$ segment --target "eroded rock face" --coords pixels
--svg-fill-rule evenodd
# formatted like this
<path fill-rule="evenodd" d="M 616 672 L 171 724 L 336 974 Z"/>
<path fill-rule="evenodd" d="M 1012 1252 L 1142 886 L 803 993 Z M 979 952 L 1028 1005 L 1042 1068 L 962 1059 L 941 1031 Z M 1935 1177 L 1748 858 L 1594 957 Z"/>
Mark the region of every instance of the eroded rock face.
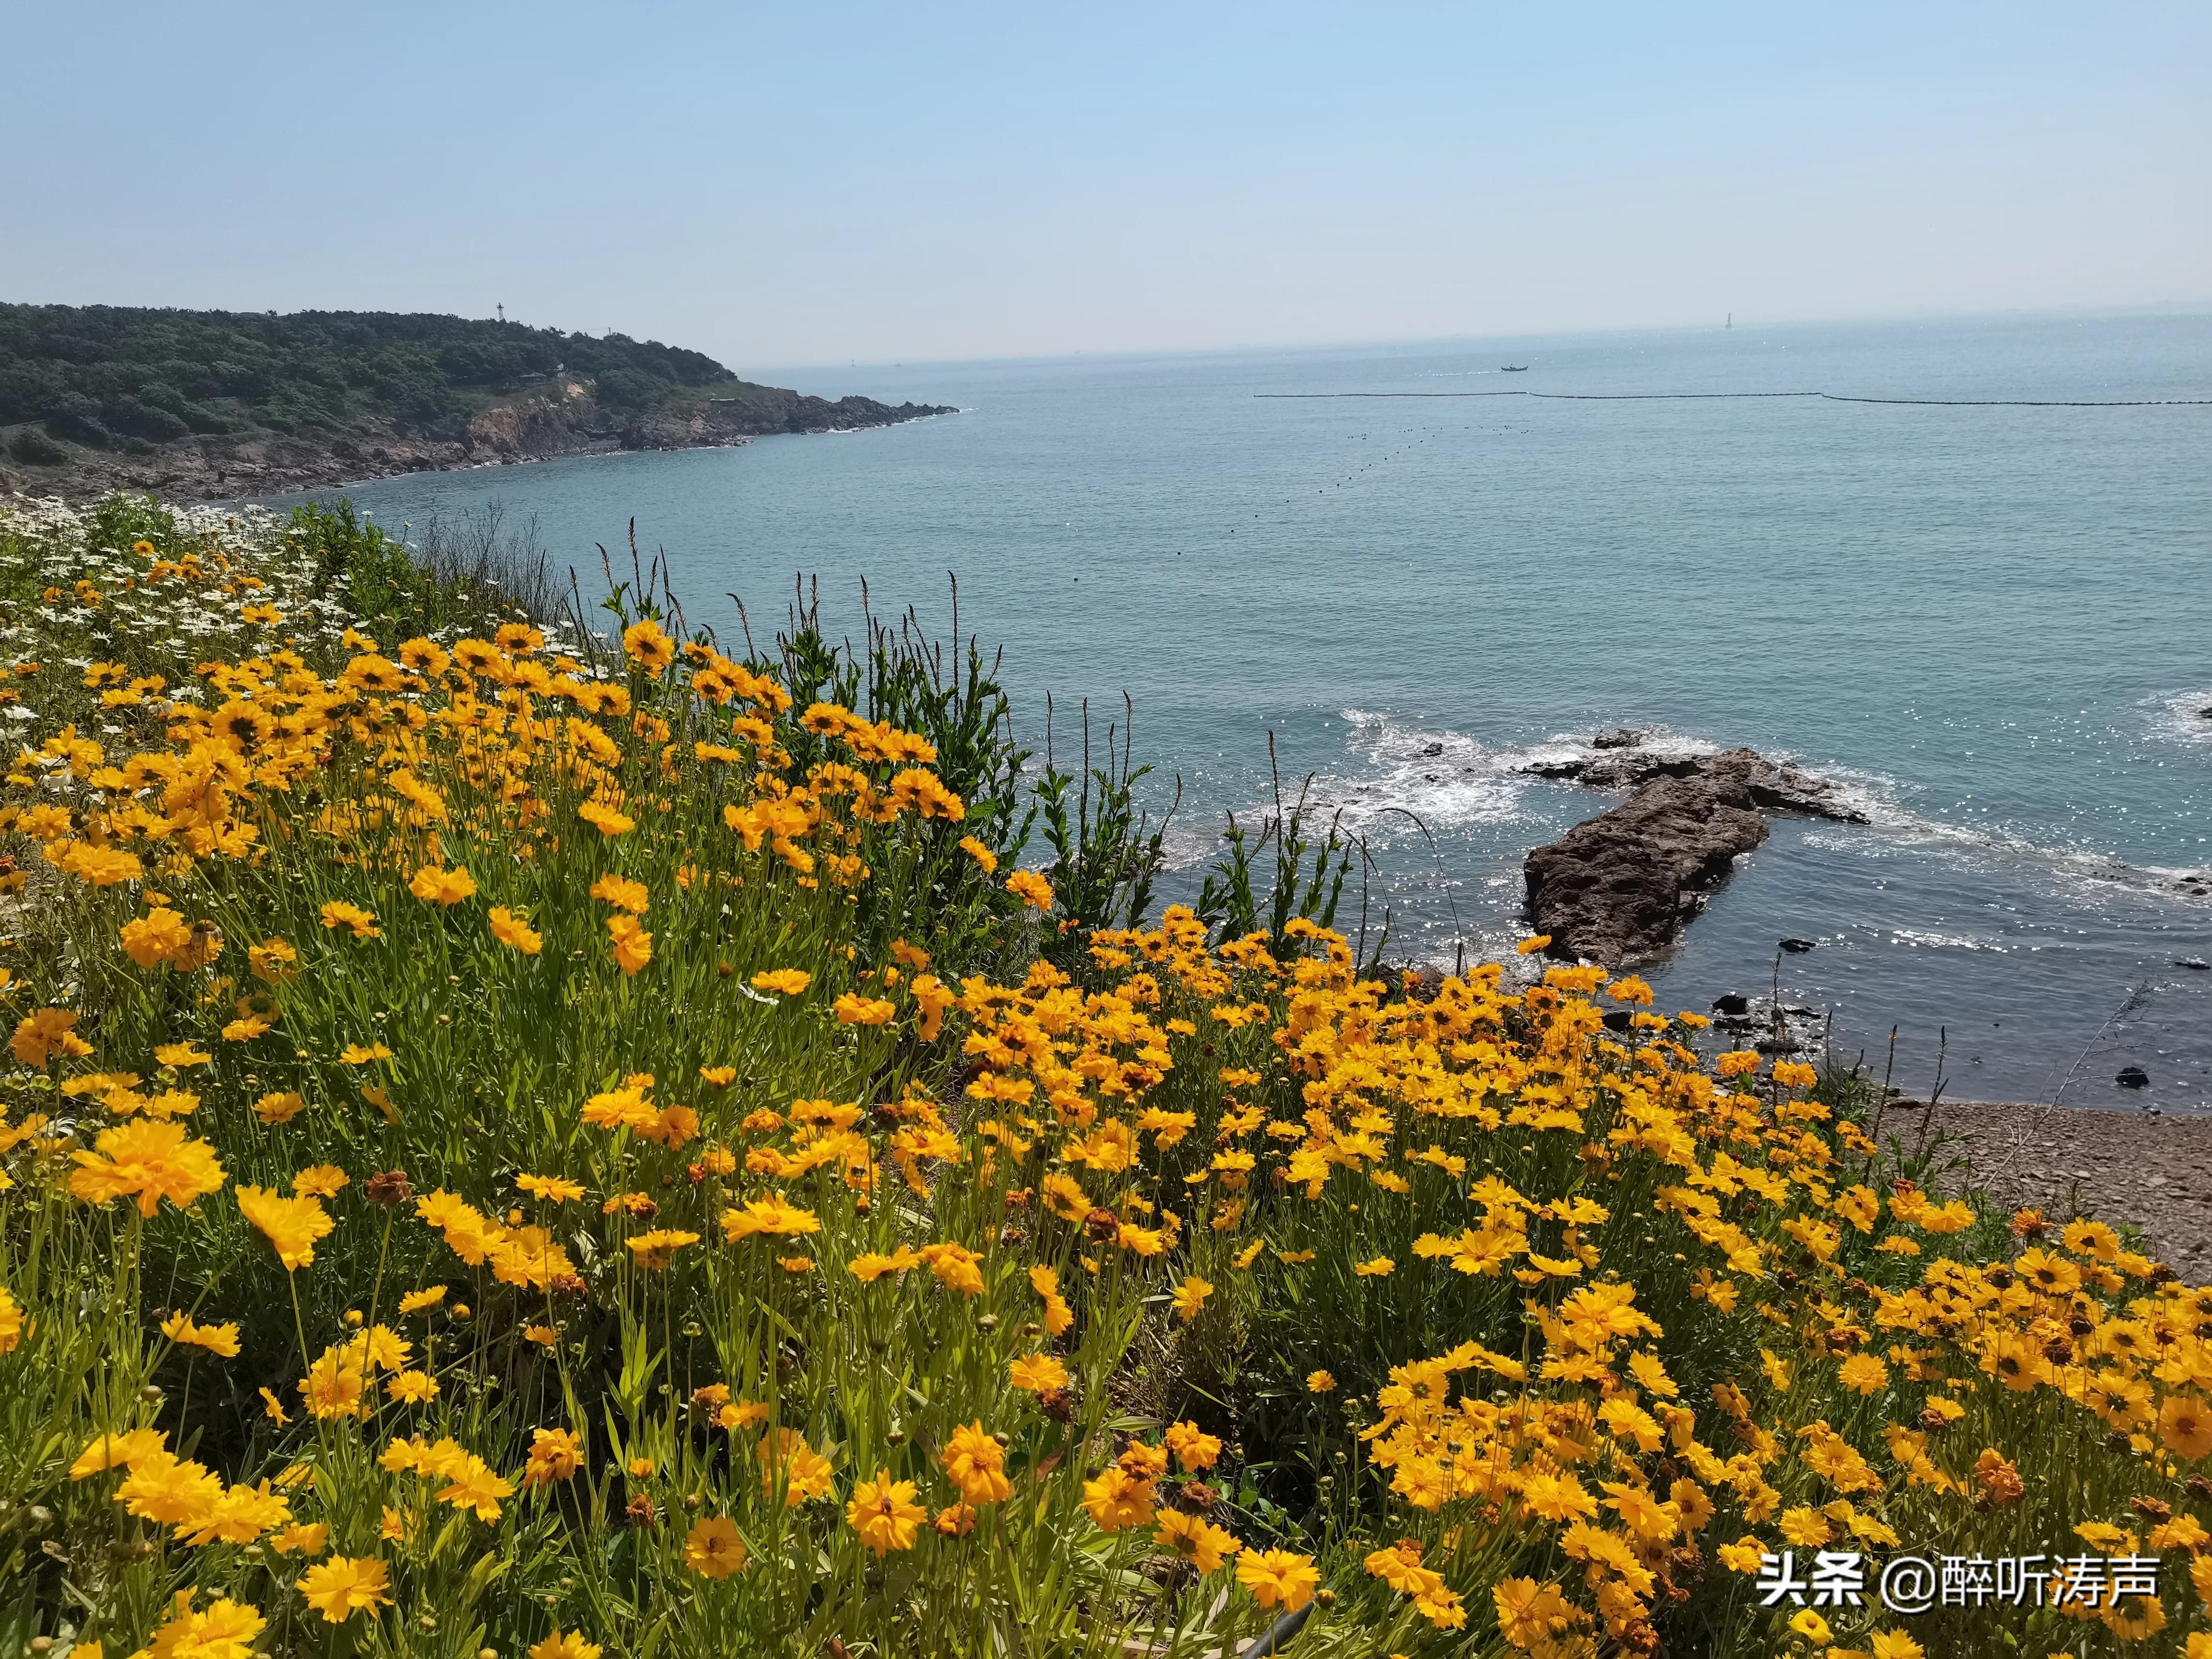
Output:
<path fill-rule="evenodd" d="M 300 491 L 401 474 L 634 450 L 727 447 L 769 434 L 845 431 L 957 412 L 949 406 L 887 405 L 860 396 L 832 400 L 740 382 L 736 394 L 675 402 L 642 413 L 620 415 L 601 409 L 589 380 L 574 380 L 500 400 L 477 411 L 459 437 L 429 437 L 386 428 L 332 435 L 263 433 L 190 436 L 133 453 L 76 448 L 64 452 L 67 465 L 10 467 L 0 459 L 0 490 L 93 501 L 113 489 L 154 490 L 176 501 L 244 499 Z"/>
<path fill-rule="evenodd" d="M 1843 802 L 1833 785 L 1741 749 L 1698 757 L 1658 757 L 1623 750 L 1546 769 L 1543 775 L 1568 776 L 1596 787 L 1633 788 L 1628 800 L 1529 854 L 1524 864 L 1527 917 L 1538 932 L 1552 934 L 1552 956 L 1593 960 L 1615 970 L 1664 956 L 1732 872 L 1737 860 L 1765 842 L 1772 811 L 1863 823 L 1864 817 Z"/>

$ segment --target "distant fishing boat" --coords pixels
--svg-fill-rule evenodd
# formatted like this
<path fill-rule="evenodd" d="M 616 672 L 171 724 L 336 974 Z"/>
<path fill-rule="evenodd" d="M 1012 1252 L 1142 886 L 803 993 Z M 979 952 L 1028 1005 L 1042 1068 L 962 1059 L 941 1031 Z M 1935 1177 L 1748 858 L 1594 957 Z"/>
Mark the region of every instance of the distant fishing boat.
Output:
<path fill-rule="evenodd" d="M 1498 372 L 1504 373 L 1517 373 L 1527 372 L 1528 366 L 1524 365 L 1517 366 L 1506 365 L 1501 366 Z"/>

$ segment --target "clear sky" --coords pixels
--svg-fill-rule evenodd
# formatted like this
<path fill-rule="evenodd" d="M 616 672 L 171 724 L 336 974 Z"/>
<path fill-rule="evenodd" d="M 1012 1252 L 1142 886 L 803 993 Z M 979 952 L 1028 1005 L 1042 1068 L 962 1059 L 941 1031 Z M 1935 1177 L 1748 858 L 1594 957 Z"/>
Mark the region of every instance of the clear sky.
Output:
<path fill-rule="evenodd" d="M 797 364 L 1382 340 L 1672 325 L 2212 301 L 2212 5 L 2180 3 L 1741 5 L 862 4 L 114 4 L 0 0 L 10 86 L 0 106 L 0 299 L 230 307 L 439 310 L 662 338 L 750 368 Z"/>

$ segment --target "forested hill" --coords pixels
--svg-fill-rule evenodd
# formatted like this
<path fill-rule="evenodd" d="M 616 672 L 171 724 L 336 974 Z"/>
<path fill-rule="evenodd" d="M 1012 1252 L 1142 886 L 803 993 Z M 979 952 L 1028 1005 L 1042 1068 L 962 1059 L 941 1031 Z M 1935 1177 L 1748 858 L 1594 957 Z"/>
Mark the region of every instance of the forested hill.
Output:
<path fill-rule="evenodd" d="M 501 321 L 424 313 L 309 312 L 285 314 L 0 303 L 0 471 L 16 489 L 122 483 L 218 493 L 257 482 L 283 486 L 394 471 L 612 449 L 725 444 L 760 434 L 875 426 L 945 410 L 851 398 L 834 401 L 741 380 L 705 354 L 616 334 L 595 337 Z"/>

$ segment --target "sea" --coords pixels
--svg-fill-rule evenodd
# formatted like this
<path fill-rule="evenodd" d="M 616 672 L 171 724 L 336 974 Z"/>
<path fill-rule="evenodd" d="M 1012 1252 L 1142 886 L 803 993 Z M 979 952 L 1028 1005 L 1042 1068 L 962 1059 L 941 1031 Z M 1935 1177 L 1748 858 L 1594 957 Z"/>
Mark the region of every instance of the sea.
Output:
<path fill-rule="evenodd" d="M 1155 814 L 1170 811 L 1168 896 L 1194 893 L 1230 815 L 1256 829 L 1281 791 L 1365 845 L 1337 920 L 1402 961 L 1507 955 L 1522 935 L 1523 855 L 1617 799 L 1521 770 L 1622 725 L 1682 750 L 1748 745 L 1844 784 L 1869 824 L 1779 820 L 1668 959 L 1645 970 L 1664 1008 L 1704 1009 L 1731 993 L 1813 1011 L 1820 1047 L 1912 1094 L 2190 1114 L 2212 1106 L 2212 907 L 2172 884 L 2212 864 L 2212 315 L 2160 313 L 1713 328 L 1335 348 L 753 371 L 810 392 L 957 405 L 958 414 L 848 434 L 772 437 L 730 449 L 618 454 L 374 482 L 343 490 L 390 532 L 497 505 L 590 580 L 605 548 L 627 570 L 629 535 L 668 569 L 690 621 L 732 642 L 787 625 L 803 580 L 830 634 L 861 638 L 864 608 L 949 634 L 974 635 L 1000 661 L 1025 738 L 1062 763 L 1130 736 Z"/>

